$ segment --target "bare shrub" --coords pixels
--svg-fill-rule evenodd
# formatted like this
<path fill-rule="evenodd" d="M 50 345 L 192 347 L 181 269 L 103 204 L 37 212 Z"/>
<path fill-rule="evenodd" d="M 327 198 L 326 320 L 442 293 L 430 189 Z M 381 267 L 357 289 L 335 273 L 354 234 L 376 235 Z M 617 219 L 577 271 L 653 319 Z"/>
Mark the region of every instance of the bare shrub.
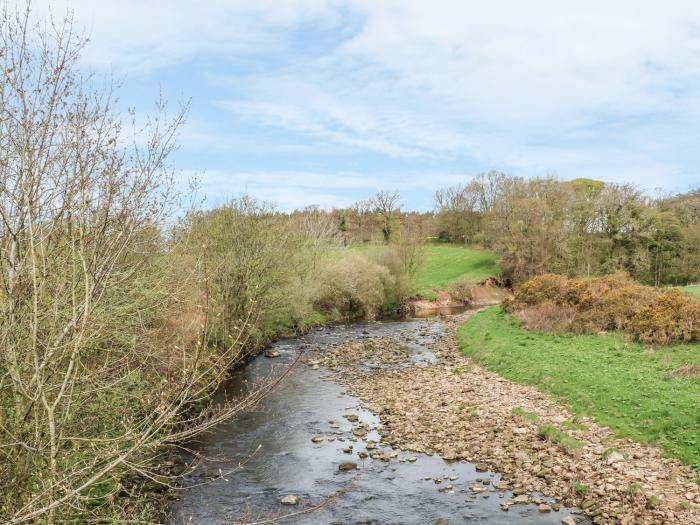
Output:
<path fill-rule="evenodd" d="M 700 379 L 700 365 L 687 365 L 673 370 L 671 373 L 671 377 L 680 377 L 694 379 Z"/>
<path fill-rule="evenodd" d="M 397 281 L 388 268 L 378 263 L 365 256 L 359 255 L 350 255 L 341 259 L 328 261 L 319 270 L 315 277 L 316 286 L 312 296 L 314 308 L 335 318 L 344 318 L 353 319 L 366 317 L 373 318 L 381 314 L 389 304 Z"/>
<path fill-rule="evenodd" d="M 573 322 L 575 315 L 575 309 L 569 306 L 560 306 L 549 300 L 542 303 L 517 311 L 516 316 L 520 318 L 527 329 L 537 331 L 543 331 L 562 332 L 571 331 Z"/>
<path fill-rule="evenodd" d="M 447 291 L 452 299 L 465 303 L 471 302 L 474 298 L 473 293 L 473 289 L 475 288 L 475 284 L 473 281 L 465 279 L 461 279 L 449 284 L 447 288 Z"/>

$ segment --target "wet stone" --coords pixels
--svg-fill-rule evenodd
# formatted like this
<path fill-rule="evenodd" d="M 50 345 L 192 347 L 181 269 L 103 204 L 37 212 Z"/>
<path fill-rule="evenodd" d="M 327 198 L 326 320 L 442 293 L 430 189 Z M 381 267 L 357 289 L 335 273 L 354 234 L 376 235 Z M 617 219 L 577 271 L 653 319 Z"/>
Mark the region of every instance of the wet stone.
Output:
<path fill-rule="evenodd" d="M 338 469 L 340 471 L 349 471 L 354 470 L 358 468 L 357 463 L 353 461 L 344 461 L 339 464 Z"/>

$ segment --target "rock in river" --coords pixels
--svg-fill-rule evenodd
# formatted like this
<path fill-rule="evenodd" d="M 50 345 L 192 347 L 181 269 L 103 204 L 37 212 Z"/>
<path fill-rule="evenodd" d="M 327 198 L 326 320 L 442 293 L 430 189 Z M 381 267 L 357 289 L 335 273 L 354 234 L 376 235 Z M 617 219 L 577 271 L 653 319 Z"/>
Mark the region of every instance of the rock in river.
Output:
<path fill-rule="evenodd" d="M 280 356 L 280 352 L 272 349 L 269 349 L 265 351 L 265 356 L 269 358 L 275 358 Z"/>
<path fill-rule="evenodd" d="M 357 469 L 357 465 L 358 464 L 353 461 L 344 461 L 339 464 L 338 469 L 338 470 L 343 471 L 348 471 L 352 470 Z"/>
<path fill-rule="evenodd" d="M 281 504 L 286 505 L 297 505 L 299 502 L 299 497 L 295 495 L 288 495 L 283 497 L 280 501 Z"/>

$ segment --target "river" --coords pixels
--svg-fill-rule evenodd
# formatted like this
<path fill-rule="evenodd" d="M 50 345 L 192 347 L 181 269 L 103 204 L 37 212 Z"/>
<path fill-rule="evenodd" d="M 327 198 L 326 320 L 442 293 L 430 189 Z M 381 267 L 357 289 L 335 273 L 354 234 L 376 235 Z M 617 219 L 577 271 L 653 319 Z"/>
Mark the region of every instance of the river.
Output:
<path fill-rule="evenodd" d="M 433 524 L 437 523 L 540 524 L 561 524 L 563 518 L 571 513 L 567 508 L 542 514 L 535 505 L 513 505 L 506 513 L 499 505 L 514 496 L 508 491 L 494 489 L 500 476 L 493 472 L 477 472 L 473 463 L 447 462 L 437 456 L 390 449 L 379 442 L 380 419 L 362 407 L 358 399 L 348 394 L 330 370 L 300 362 L 257 409 L 219 426 L 192 445 L 204 458 L 196 470 L 185 478 L 182 490 L 171 506 L 173 524 L 267 523 L 276 518 L 275 523 L 315 524 Z M 283 339 L 272 344 L 270 350 L 280 352 L 278 357 L 257 356 L 235 373 L 220 396 L 239 396 L 257 382 L 280 373 L 308 346 L 322 348 L 352 338 L 371 338 L 394 334 L 405 335 L 412 362 L 416 364 L 432 362 L 435 357 L 426 346 L 444 329 L 439 317 L 391 322 L 380 322 L 326 327 L 301 338 Z M 396 455 L 388 461 L 357 456 L 372 442 L 387 456 Z M 356 438 L 351 431 L 359 424 L 345 419 L 354 415 L 370 430 L 366 436 Z M 357 470 L 339 471 L 339 465 L 348 459 L 357 463 Z M 299 496 L 298 505 L 281 505 L 280 500 L 287 495 Z M 223 479 L 210 480 L 220 472 L 224 474 Z M 484 492 L 476 493 L 471 488 L 483 487 Z"/>

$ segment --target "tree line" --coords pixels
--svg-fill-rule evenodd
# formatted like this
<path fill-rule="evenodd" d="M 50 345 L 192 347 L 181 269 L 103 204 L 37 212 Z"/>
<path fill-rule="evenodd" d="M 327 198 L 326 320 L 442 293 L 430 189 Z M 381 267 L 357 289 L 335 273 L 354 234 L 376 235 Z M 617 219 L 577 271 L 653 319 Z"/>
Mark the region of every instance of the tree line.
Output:
<path fill-rule="evenodd" d="M 347 208 L 325 212 L 314 207 L 292 213 L 300 217 L 313 212 L 326 217 L 329 229 L 344 245 L 389 243 L 406 236 L 426 241 L 458 243 L 492 250 L 499 255 L 503 279 L 517 285 L 534 276 L 550 272 L 573 276 L 589 276 L 625 272 L 643 283 L 655 285 L 679 285 L 700 282 L 700 188 L 680 194 L 654 197 L 631 183 L 610 183 L 585 178 L 563 181 L 554 177 L 526 178 L 495 171 L 479 174 L 463 184 L 437 190 L 434 197 L 435 210 L 422 213 L 402 210 L 399 193 L 382 191 Z"/>
<path fill-rule="evenodd" d="M 589 276 L 625 271 L 639 281 L 650 284 L 684 284 L 700 281 L 700 189 L 681 194 L 654 198 L 632 184 L 605 183 L 594 179 L 580 179 L 562 181 L 552 177 L 527 179 L 493 171 L 479 175 L 466 184 L 439 190 L 435 196 L 438 237 L 447 241 L 480 245 L 493 250 L 500 256 L 503 275 L 517 284 L 545 272 Z"/>

